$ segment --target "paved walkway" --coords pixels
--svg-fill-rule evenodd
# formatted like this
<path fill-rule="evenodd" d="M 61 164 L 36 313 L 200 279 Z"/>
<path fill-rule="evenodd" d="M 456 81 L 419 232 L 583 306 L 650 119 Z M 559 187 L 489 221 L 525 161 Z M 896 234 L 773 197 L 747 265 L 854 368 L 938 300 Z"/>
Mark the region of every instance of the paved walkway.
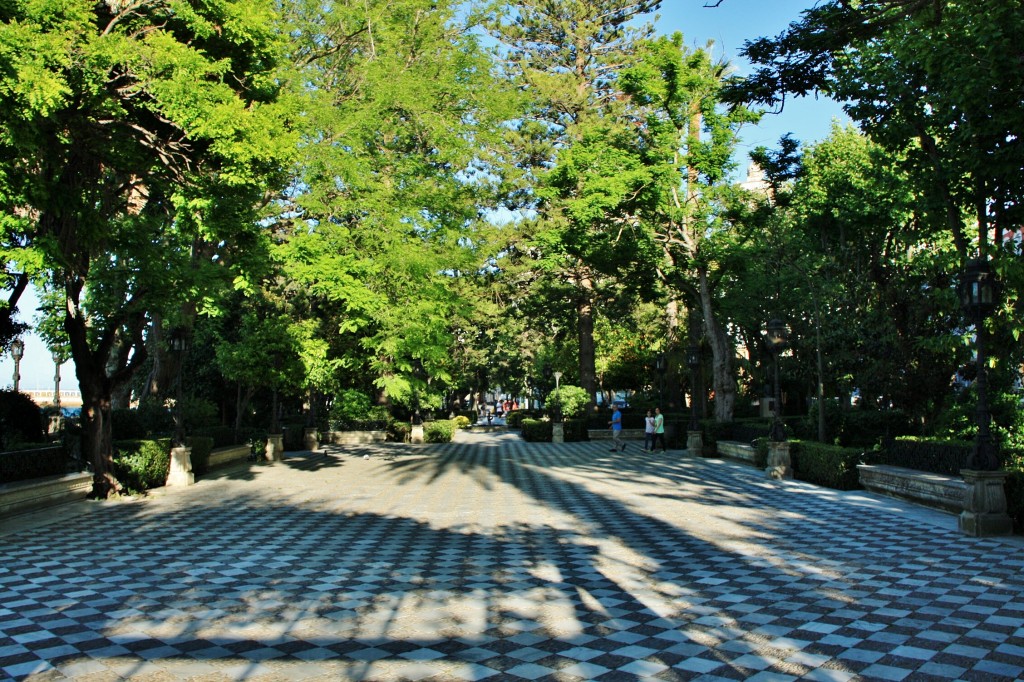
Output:
<path fill-rule="evenodd" d="M 604 443 L 528 444 L 509 434 L 461 434 L 453 445 L 353 446 L 324 454 L 300 453 L 277 465 L 242 467 L 213 474 L 190 488 L 168 489 L 141 501 L 77 504 L 0 523 L 0 678 L 43 680 L 725 680 L 1011 680 L 1024 677 L 1024 545 L 1019 538 L 978 540 L 959 535 L 953 517 L 862 493 L 840 493 L 796 482 L 773 482 L 748 466 L 669 454 L 609 453 Z"/>

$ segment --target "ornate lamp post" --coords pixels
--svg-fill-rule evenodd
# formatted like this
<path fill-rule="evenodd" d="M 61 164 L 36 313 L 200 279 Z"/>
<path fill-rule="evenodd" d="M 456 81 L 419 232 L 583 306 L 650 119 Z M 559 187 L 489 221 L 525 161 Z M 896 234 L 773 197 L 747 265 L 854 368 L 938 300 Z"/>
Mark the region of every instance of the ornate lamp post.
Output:
<path fill-rule="evenodd" d="M 14 362 L 13 387 L 15 392 L 20 391 L 20 362 L 24 356 L 25 344 L 21 339 L 15 339 L 11 344 L 11 352 Z"/>
<path fill-rule="evenodd" d="M 698 372 L 701 362 L 701 354 L 700 345 L 692 344 L 686 348 L 686 363 L 690 370 L 691 394 L 690 398 L 691 416 L 688 430 L 687 443 L 688 455 L 697 457 L 701 456 L 703 448 L 702 431 L 698 417 L 697 397 L 698 393 Z"/>
<path fill-rule="evenodd" d="M 779 362 L 780 354 L 789 343 L 789 331 L 785 324 L 779 318 L 774 318 L 767 323 L 765 341 L 768 349 L 774 357 L 773 368 L 774 379 L 773 422 L 769 434 L 771 440 L 777 442 L 783 442 L 787 440 L 785 428 L 780 416 L 781 394 L 779 371 Z"/>
<path fill-rule="evenodd" d="M 53 403 L 55 408 L 60 409 L 60 393 L 61 365 L 62 355 L 56 351 L 52 351 L 52 357 L 55 367 L 55 375 L 54 377 L 55 383 Z"/>
<path fill-rule="evenodd" d="M 788 345 L 790 339 L 788 327 L 780 319 L 776 318 L 768 322 L 764 339 L 767 347 L 774 357 L 774 413 L 772 426 L 769 433 L 769 448 L 767 465 L 765 470 L 767 478 L 780 479 L 793 477 L 789 447 L 786 437 L 785 427 L 780 416 L 781 392 L 779 374 L 779 361 L 782 350 Z"/>
<path fill-rule="evenodd" d="M 187 337 L 183 328 L 175 328 L 168 337 L 168 350 L 177 359 L 178 363 L 175 391 L 175 407 L 174 411 L 175 431 L 174 441 L 171 451 L 170 464 L 166 486 L 180 485 L 186 486 L 194 484 L 194 474 L 192 470 L 191 456 L 191 448 L 185 444 L 185 437 L 183 403 L 182 363 L 187 346 Z"/>
<path fill-rule="evenodd" d="M 667 367 L 667 360 L 664 352 L 660 352 L 656 357 L 655 364 L 655 368 L 659 376 L 659 406 L 661 406 L 663 402 L 664 378 Z"/>
<path fill-rule="evenodd" d="M 1006 471 L 1000 471 L 1000 459 L 997 445 L 991 440 L 990 427 L 991 416 L 988 407 L 985 341 L 986 337 L 985 321 L 996 308 L 997 284 L 987 259 L 979 258 L 968 261 L 960 283 L 960 295 L 963 308 L 969 319 L 975 325 L 976 339 L 977 392 L 976 420 L 978 429 L 971 455 L 961 473 L 968 486 L 964 499 L 964 508 L 958 519 L 958 527 L 965 534 L 978 537 L 1011 534 L 1013 523 L 1007 512 L 1005 489 Z"/>

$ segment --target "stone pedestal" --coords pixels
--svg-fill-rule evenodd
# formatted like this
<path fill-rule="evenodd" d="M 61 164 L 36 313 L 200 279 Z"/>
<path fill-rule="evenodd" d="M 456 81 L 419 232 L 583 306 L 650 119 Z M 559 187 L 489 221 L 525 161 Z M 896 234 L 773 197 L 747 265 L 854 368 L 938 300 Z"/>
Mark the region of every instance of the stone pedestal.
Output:
<path fill-rule="evenodd" d="M 687 430 L 687 455 L 694 457 L 701 457 L 703 450 L 702 431 L 698 430 Z"/>
<path fill-rule="evenodd" d="M 968 486 L 965 493 L 963 510 L 958 519 L 959 530 L 964 534 L 975 537 L 984 537 L 1010 535 L 1013 531 L 1013 523 L 1007 512 L 1007 504 L 1005 492 L 1005 480 L 1007 475 L 1005 471 L 982 471 L 965 469 L 960 472 Z"/>
<path fill-rule="evenodd" d="M 317 428 L 313 427 L 304 429 L 303 440 L 303 445 L 305 450 L 315 450 L 319 448 L 320 441 L 319 440 L 319 433 Z"/>
<path fill-rule="evenodd" d="M 194 484 L 194 475 L 192 471 L 191 456 L 191 447 L 180 446 L 171 448 L 169 473 L 166 482 L 166 486 L 186 486 Z"/>
<path fill-rule="evenodd" d="M 552 426 L 552 443 L 564 443 L 564 424 L 561 422 L 555 422 Z"/>
<path fill-rule="evenodd" d="M 779 480 L 784 479 L 793 479 L 793 474 L 790 453 L 790 443 L 785 441 L 780 442 L 772 441 L 769 444 L 769 450 L 767 458 L 767 465 L 765 471 L 768 478 Z"/>
<path fill-rule="evenodd" d="M 284 437 L 283 434 L 270 434 L 267 438 L 267 442 L 265 450 L 265 457 L 268 462 L 280 461 L 283 459 L 284 447 L 283 441 Z"/>
<path fill-rule="evenodd" d="M 417 443 L 421 444 L 424 443 L 425 438 L 424 435 L 424 428 L 422 424 L 416 424 L 411 427 L 410 439 L 412 443 Z"/>

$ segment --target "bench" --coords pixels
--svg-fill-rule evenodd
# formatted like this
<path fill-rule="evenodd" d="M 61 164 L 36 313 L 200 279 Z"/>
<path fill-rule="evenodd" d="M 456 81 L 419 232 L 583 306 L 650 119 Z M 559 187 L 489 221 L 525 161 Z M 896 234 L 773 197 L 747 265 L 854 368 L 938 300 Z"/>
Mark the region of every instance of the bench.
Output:
<path fill-rule="evenodd" d="M 4 484 L 0 485 L 0 516 L 19 513 L 79 500 L 84 500 L 92 489 L 93 475 L 88 472 L 62 474 Z"/>
<path fill-rule="evenodd" d="M 757 466 L 757 455 L 756 451 L 750 444 L 736 441 L 717 441 L 717 454 L 722 457 L 742 461 L 753 466 Z"/>
<path fill-rule="evenodd" d="M 234 463 L 240 461 L 245 461 L 251 453 L 251 447 L 247 444 L 227 446 L 213 449 L 210 453 L 207 465 L 209 469 Z"/>
<path fill-rule="evenodd" d="M 860 485 L 868 491 L 913 502 L 952 513 L 959 513 L 964 510 L 964 501 L 969 487 L 967 483 L 959 477 L 938 474 L 888 465 L 866 465 L 858 465 Z"/>

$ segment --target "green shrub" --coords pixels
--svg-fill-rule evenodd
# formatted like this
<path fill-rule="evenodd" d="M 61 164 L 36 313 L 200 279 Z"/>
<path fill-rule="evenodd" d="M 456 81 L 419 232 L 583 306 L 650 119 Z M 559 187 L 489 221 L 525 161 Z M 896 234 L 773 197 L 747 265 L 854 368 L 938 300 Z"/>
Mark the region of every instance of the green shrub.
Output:
<path fill-rule="evenodd" d="M 455 417 L 452 421 L 457 429 L 465 429 L 470 427 L 473 422 L 465 416 L 460 414 Z"/>
<path fill-rule="evenodd" d="M 169 439 L 121 441 L 114 443 L 114 456 L 113 467 L 115 476 L 125 488 L 125 492 L 131 494 L 140 494 L 150 489 L 163 486 L 166 482 L 169 469 L 171 443 Z"/>
<path fill-rule="evenodd" d="M 793 463 L 795 478 L 818 485 L 839 490 L 853 490 L 860 489 L 858 464 L 863 463 L 865 458 L 863 448 L 847 448 L 808 441 L 791 441 L 791 456 Z"/>
<path fill-rule="evenodd" d="M 521 409 L 512 411 L 506 416 L 506 425 L 511 428 L 521 428 L 522 420 L 529 418 L 535 418 L 539 416 L 535 411 L 526 409 Z"/>
<path fill-rule="evenodd" d="M 141 440 L 147 437 L 148 433 L 146 423 L 139 411 L 135 409 L 116 409 L 111 412 L 112 439 L 116 441 Z"/>
<path fill-rule="evenodd" d="M 411 425 L 405 422 L 393 421 L 388 424 L 386 429 L 387 435 L 387 440 L 393 442 L 408 442 L 411 432 Z"/>
<path fill-rule="evenodd" d="M 11 444 L 18 443 L 45 443 L 45 432 L 41 410 L 30 397 L 26 394 L 10 390 L 1 390 L 0 395 L 0 447 L 5 448 Z"/>
<path fill-rule="evenodd" d="M 136 411 L 138 418 L 142 420 L 143 438 L 157 434 L 169 435 L 174 432 L 175 426 L 173 413 L 164 403 L 155 399 L 146 399 L 141 402 Z"/>
<path fill-rule="evenodd" d="M 183 400 L 182 410 L 186 431 L 191 433 L 197 429 L 216 426 L 219 418 L 217 405 L 208 399 L 197 397 L 188 397 Z"/>
<path fill-rule="evenodd" d="M 521 423 L 521 434 L 523 439 L 528 442 L 551 442 L 553 422 L 534 419 L 523 419 Z"/>
<path fill-rule="evenodd" d="M 578 417 L 585 414 L 591 399 L 588 391 L 582 387 L 570 385 L 562 385 L 547 396 L 545 403 L 548 413 L 558 414 L 566 418 Z"/>
<path fill-rule="evenodd" d="M 584 419 L 568 419 L 563 422 L 564 442 L 580 442 L 589 440 L 588 429 L 588 422 Z"/>
<path fill-rule="evenodd" d="M 424 441 L 427 443 L 448 443 L 452 441 L 456 428 L 454 420 L 437 420 L 424 424 Z"/>
<path fill-rule="evenodd" d="M 330 422 L 356 422 L 369 420 L 373 402 L 370 396 L 358 390 L 352 389 L 345 389 L 336 395 L 330 409 Z"/>
<path fill-rule="evenodd" d="M 191 436 L 186 439 L 187 444 L 191 449 L 191 458 L 192 470 L 194 474 L 199 475 L 206 474 L 209 470 L 209 463 L 210 455 L 214 445 L 214 439 L 210 437 L 196 436 Z"/>
<path fill-rule="evenodd" d="M 958 476 L 972 450 L 972 443 L 964 441 L 948 441 L 928 440 L 910 437 L 901 437 L 886 442 L 878 456 L 879 463 L 946 475 Z"/>
<path fill-rule="evenodd" d="M 212 439 L 213 443 L 213 448 L 225 447 L 238 444 L 244 441 L 236 438 L 233 427 L 220 425 L 221 426 L 212 426 L 195 429 L 192 433 L 193 436 L 208 437 Z"/>
<path fill-rule="evenodd" d="M 64 448 L 59 445 L 49 447 L 38 444 L 26 444 L 18 449 L 0 452 L 0 484 L 32 479 L 55 475 L 61 475 L 66 474 L 71 463 Z"/>

